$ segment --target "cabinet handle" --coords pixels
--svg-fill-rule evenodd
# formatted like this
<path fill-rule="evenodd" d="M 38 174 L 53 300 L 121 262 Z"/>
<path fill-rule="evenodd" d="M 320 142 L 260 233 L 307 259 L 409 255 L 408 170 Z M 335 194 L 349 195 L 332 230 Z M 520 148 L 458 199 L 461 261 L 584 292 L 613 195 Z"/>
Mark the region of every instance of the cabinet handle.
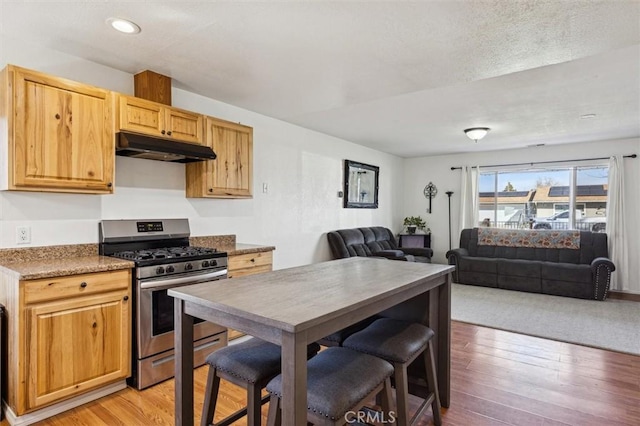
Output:
<path fill-rule="evenodd" d="M 161 134 L 165 135 L 164 134 L 167 132 L 165 130 L 161 130 Z"/>
<path fill-rule="evenodd" d="M 87 287 L 87 283 L 85 282 L 81 282 L 80 285 L 81 288 L 85 288 Z"/>
<path fill-rule="evenodd" d="M 124 296 L 123 299 L 125 301 L 127 301 L 129 298 L 129 296 Z"/>
<path fill-rule="evenodd" d="M 172 131 L 168 131 L 167 134 L 168 135 L 172 135 Z"/>
<path fill-rule="evenodd" d="M 107 185 L 107 187 L 111 188 L 113 186 L 112 182 L 108 182 Z"/>
<path fill-rule="evenodd" d="M 210 192 L 213 192 L 213 189 L 211 188 L 210 187 L 208 191 Z"/>
<path fill-rule="evenodd" d="M 250 260 L 252 263 L 255 262 L 255 258 L 251 258 Z"/>
<path fill-rule="evenodd" d="M 60 119 L 61 118 L 60 114 L 56 113 L 55 116 L 56 119 Z"/>

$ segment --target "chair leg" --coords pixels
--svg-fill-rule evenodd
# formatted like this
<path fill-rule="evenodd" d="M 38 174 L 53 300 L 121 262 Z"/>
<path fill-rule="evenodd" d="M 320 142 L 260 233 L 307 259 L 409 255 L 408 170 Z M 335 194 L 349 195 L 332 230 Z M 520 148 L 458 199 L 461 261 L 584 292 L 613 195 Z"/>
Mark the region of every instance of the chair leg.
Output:
<path fill-rule="evenodd" d="M 220 379 L 215 368 L 209 366 L 207 381 L 204 396 L 204 400 L 201 421 L 201 426 L 207 426 L 212 425 L 216 406 L 219 389 Z"/>
<path fill-rule="evenodd" d="M 394 376 L 396 392 L 397 422 L 398 426 L 408 426 L 409 417 L 408 398 L 408 388 L 407 365 L 399 363 L 394 363 Z"/>
<path fill-rule="evenodd" d="M 395 424 L 395 416 L 396 418 L 391 390 L 391 383 L 390 378 L 386 378 L 384 383 L 382 391 L 376 395 L 376 400 L 380 400 L 379 405 L 381 406 L 384 418 L 387 424 L 391 425 Z"/>
<path fill-rule="evenodd" d="M 261 386 L 254 384 L 248 384 L 247 389 L 247 426 L 261 426 Z"/>
<path fill-rule="evenodd" d="M 429 340 L 428 347 L 425 351 L 425 366 L 427 374 L 427 381 L 428 391 L 434 395 L 434 398 L 432 404 L 432 409 L 435 426 L 441 426 L 441 407 L 439 395 L 436 371 L 435 366 L 432 342 Z"/>
<path fill-rule="evenodd" d="M 280 400 L 276 395 L 272 395 L 270 399 L 268 413 L 267 426 L 281 426 L 281 417 Z"/>

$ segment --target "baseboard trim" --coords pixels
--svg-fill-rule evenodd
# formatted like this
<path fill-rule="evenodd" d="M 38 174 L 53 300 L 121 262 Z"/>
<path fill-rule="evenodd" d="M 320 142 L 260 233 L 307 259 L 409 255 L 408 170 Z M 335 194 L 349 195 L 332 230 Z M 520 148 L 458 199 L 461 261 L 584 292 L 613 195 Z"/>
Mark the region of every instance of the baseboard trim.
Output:
<path fill-rule="evenodd" d="M 640 302 L 640 294 L 634 293 L 615 291 L 611 291 L 611 289 L 608 293 L 608 297 L 612 299 L 623 300 L 638 302 Z"/>
<path fill-rule="evenodd" d="M 122 380 L 78 396 L 44 408 L 18 417 L 3 400 L 3 407 L 6 418 L 10 425 L 15 426 L 25 426 L 30 425 L 79 406 L 124 389 L 127 387 L 126 380 Z"/>

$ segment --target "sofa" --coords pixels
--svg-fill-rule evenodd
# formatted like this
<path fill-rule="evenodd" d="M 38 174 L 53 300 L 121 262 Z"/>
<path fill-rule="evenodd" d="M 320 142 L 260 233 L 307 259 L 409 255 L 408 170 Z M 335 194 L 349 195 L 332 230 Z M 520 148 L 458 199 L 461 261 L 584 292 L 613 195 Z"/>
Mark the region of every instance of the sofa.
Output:
<path fill-rule="evenodd" d="M 460 247 L 449 251 L 446 255 L 450 265 L 455 265 L 454 282 L 466 284 L 587 299 L 605 300 L 609 289 L 611 274 L 616 268 L 608 257 L 607 234 L 586 231 L 556 230 L 515 230 L 491 228 L 463 229 L 460 239 Z"/>
<path fill-rule="evenodd" d="M 429 263 L 433 254 L 432 248 L 399 248 L 393 234 L 388 228 L 382 227 L 363 227 L 359 228 L 344 229 L 328 232 L 327 236 L 331 251 L 334 259 L 362 256 L 368 257 L 372 256 L 377 257 L 382 257 L 394 260 L 413 261 Z"/>

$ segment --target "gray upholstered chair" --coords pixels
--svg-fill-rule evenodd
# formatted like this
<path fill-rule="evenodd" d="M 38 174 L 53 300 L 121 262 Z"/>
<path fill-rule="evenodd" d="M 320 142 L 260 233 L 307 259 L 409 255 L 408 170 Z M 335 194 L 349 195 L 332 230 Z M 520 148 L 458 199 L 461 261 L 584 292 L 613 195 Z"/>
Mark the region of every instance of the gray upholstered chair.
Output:
<path fill-rule="evenodd" d="M 345 348 L 333 347 L 321 352 L 307 363 L 307 389 L 308 421 L 316 425 L 343 425 L 354 421 L 353 413 L 360 409 L 377 395 L 381 394 L 382 415 L 390 420 L 390 412 L 393 411 L 391 392 L 390 378 L 394 371 L 392 365 L 379 358 Z M 267 390 L 271 395 L 268 419 L 268 426 L 281 425 L 280 402 L 282 395 L 282 376 L 278 375 L 267 386 Z"/>
<path fill-rule="evenodd" d="M 406 426 L 415 422 L 430 404 L 432 408 L 435 425 L 441 425 L 440 405 L 433 351 L 431 341 L 434 335 L 433 330 L 421 324 L 389 318 L 383 318 L 377 320 L 365 329 L 350 336 L 343 343 L 344 347 L 375 356 L 390 362 L 394 367 L 394 383 L 396 390 L 397 422 L 399 426 Z M 419 355 L 423 355 L 425 369 L 428 394 L 411 420 L 409 420 L 408 385 L 408 367 Z"/>
<path fill-rule="evenodd" d="M 261 426 L 261 405 L 267 401 L 268 397 L 261 398 L 261 391 L 281 370 L 281 347 L 255 338 L 252 338 L 244 342 L 225 347 L 214 352 L 207 357 L 206 362 L 209 366 L 209 370 L 204 399 L 201 426 L 215 425 L 222 426 L 230 425 L 246 415 L 248 426 Z M 247 389 L 247 407 L 239 410 L 217 423 L 213 423 L 219 387 L 220 378 Z M 307 347 L 308 358 L 313 357 L 320 349 L 318 344 L 313 343 Z"/>

